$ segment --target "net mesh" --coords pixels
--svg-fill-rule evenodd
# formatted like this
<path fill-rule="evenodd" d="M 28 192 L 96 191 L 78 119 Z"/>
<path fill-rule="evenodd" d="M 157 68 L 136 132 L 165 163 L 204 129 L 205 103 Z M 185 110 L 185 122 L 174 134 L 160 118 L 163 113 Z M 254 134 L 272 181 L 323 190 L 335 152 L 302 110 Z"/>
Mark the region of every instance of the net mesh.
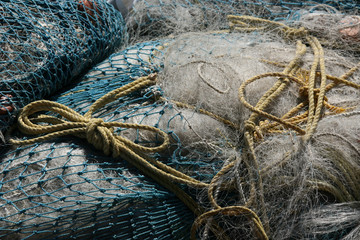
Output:
<path fill-rule="evenodd" d="M 281 127 L 274 128 L 275 135 L 267 134 L 254 150 L 259 166 L 252 165 L 244 155 L 248 154 L 243 132 L 250 111 L 237 102 L 239 85 L 256 74 L 281 71 L 294 58 L 296 50 L 294 41 L 284 40 L 276 29 L 280 28 L 242 32 L 223 32 L 229 27 L 225 17 L 230 14 L 249 15 L 305 27 L 320 39 L 325 48 L 328 75 L 340 76 L 356 66 L 358 53 L 356 35 L 346 39 L 337 25 L 328 31 L 319 24 L 319 19 L 338 24 L 345 16 L 357 14 L 360 5 L 354 1 L 135 1 L 126 18 L 130 44 L 98 64 L 93 65 L 121 44 L 124 25 L 121 17 L 109 4 L 99 1 L 84 10 L 76 1 L 43 1 L 33 8 L 34 1 L 17 5 L 25 6 L 38 14 L 46 6 L 45 16 L 54 10 L 60 22 L 67 17 L 72 20 L 63 25 L 80 35 L 66 35 L 69 41 L 65 44 L 63 39 L 42 51 L 34 36 L 22 40 L 29 49 L 44 55 L 59 69 L 60 59 L 71 59 L 73 68 L 52 72 L 54 65 L 46 69 L 57 77 L 31 78 L 21 82 L 18 78 L 37 73 L 44 63 L 38 63 L 33 69 L 25 67 L 25 59 L 16 68 L 24 67 L 19 73 L 10 72 L 16 61 L 4 67 L 3 108 L 9 115 L 35 99 L 47 98 L 64 105 L 83 115 L 89 112 L 94 102 L 113 90 L 127 86 L 142 77 L 157 73 L 154 83 L 127 93 L 97 109 L 91 116 L 110 122 L 145 124 L 166 131 L 171 142 L 164 151 L 149 154 L 150 158 L 158 160 L 198 181 L 208 184 L 205 189 L 182 184 L 177 185 L 199 204 L 196 211 L 176 193 L 170 192 L 167 184 L 157 180 L 130 164 L 122 157 L 109 157 L 101 150 L 97 150 L 85 140 L 77 137 L 67 136 L 23 146 L 7 145 L 0 150 L 0 208 L 0 239 L 189 239 L 194 221 L 199 225 L 195 235 L 201 239 L 255 238 L 264 239 L 249 218 L 249 214 L 216 214 L 199 224 L 198 211 L 216 210 L 207 196 L 212 195 L 219 206 L 243 206 L 250 201 L 250 207 L 259 216 L 270 239 L 357 239 L 359 235 L 359 189 L 359 130 L 359 92 L 357 88 L 345 87 L 331 89 L 327 95 L 324 119 L 319 122 L 318 129 L 311 142 L 304 147 L 300 136 Z M 161 144 L 164 139 L 160 135 L 146 130 L 115 126 L 111 131 L 141 146 L 152 147 Z M 273 115 L 282 116 L 299 101 L 292 83 L 284 96 L 276 101 L 276 108 L 271 108 Z M 275 81 L 265 80 L 247 87 L 246 95 L 254 106 L 261 96 Z M 218 178 L 218 184 L 211 194 L 207 191 L 216 175 L 229 165 L 233 167 Z M 304 55 L 302 70 L 310 70 L 314 54 L 309 51 Z M 31 138 L 13 130 L 10 138 L 23 140 Z M 356 72 L 347 79 L 359 85 L 359 73 Z M 305 79 L 310 77 L 300 70 L 296 73 Z M 37 86 L 27 99 L 29 91 L 27 86 Z M 14 86 L 21 87 L 23 92 L 16 92 Z M 48 113 L 53 117 L 60 117 L 57 113 Z M 13 84 L 11 89 L 6 87 L 11 80 Z M 36 14 L 31 21 L 39 21 Z M 79 27 L 76 23 L 83 23 L 85 27 Z M 50 47 L 54 52 L 50 59 Z M 47 28 L 56 28 L 48 23 Z"/>
<path fill-rule="evenodd" d="M 2 190 L 1 195 L 1 207 L 6 210 L 1 215 L 1 238 L 5 239 L 14 237 L 30 239 L 67 239 L 72 238 L 77 239 L 93 237 L 99 238 L 132 239 L 177 239 L 187 236 L 194 216 L 176 197 L 148 178 L 122 160 L 104 156 L 101 152 L 94 152 L 85 142 L 68 140 L 50 143 L 40 143 L 7 151 L 1 165 Z M 82 113 L 86 112 L 93 101 L 108 92 L 124 85 L 137 77 L 159 68 L 148 60 L 155 59 L 157 42 L 152 42 L 131 47 L 122 52 L 113 55 L 86 74 L 77 86 L 55 98 L 60 103 L 65 104 Z M 118 121 L 148 114 L 160 116 L 162 109 L 155 110 L 156 103 L 145 107 L 140 106 L 152 97 L 150 92 L 144 95 L 137 93 L 127 96 L 97 114 L 102 117 L 112 121 Z"/>
<path fill-rule="evenodd" d="M 88 149 L 84 149 L 84 143 L 71 141 L 70 143 L 62 143 L 40 144 L 18 149 L 14 152 L 9 153 L 12 157 L 7 161 L 3 162 L 2 171 L 2 181 L 1 204 L 3 211 L 1 215 L 1 239 L 8 239 L 17 238 L 22 239 L 86 239 L 90 237 L 101 238 L 129 239 L 176 238 L 186 236 L 194 216 L 175 196 L 147 179 L 135 169 L 119 159 L 106 158 Z"/>
<path fill-rule="evenodd" d="M 348 13 L 355 14 L 359 11 L 359 6 L 357 2 L 349 0 L 338 1 L 326 0 L 304 1 L 282 1 L 260 0 L 246 1 L 242 0 L 238 1 L 228 0 L 199 0 L 195 1 L 183 0 L 172 1 L 146 0 L 142 1 L 136 1 L 133 8 L 133 13 L 127 17 L 127 24 L 129 27 L 130 39 L 136 42 L 140 39 L 146 39 L 164 36 L 175 33 L 193 31 L 219 30 L 227 27 L 227 23 L 223 21 L 228 14 L 247 15 L 278 21 L 293 21 L 298 19 L 303 15 L 304 11 L 313 12 L 320 9 L 330 12 L 336 12 L 344 14 Z"/>
<path fill-rule="evenodd" d="M 73 81 L 87 69 L 113 52 L 124 40 L 124 22 L 120 13 L 104 1 L 94 1 L 92 6 L 97 6 L 97 10 L 87 7 L 83 2 L 71 1 L 11 1 L 0 2 L 0 31 L 1 37 L 0 44 L 1 48 L 0 57 L 0 105 L 0 115 L 1 129 L 7 128 L 8 124 L 22 107 L 35 100 L 50 96 Z"/>

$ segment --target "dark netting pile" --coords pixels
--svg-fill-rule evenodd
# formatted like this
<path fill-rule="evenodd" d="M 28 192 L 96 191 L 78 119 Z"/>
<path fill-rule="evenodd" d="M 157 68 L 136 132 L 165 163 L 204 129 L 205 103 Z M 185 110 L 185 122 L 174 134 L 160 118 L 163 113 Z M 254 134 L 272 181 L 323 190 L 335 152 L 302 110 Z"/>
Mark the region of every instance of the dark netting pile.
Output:
<path fill-rule="evenodd" d="M 13 88 L 3 90 L 3 106 L 0 110 L 17 117 L 17 124 L 4 134 L 6 143 L 0 152 L 0 239 L 296 239 L 355 240 L 360 238 L 360 86 L 360 25 L 359 4 L 354 1 L 289 1 L 151 0 L 94 2 L 60 1 L 47 0 L 37 4 L 36 14 L 43 8 L 55 9 L 60 20 L 73 19 L 72 23 L 84 22 L 88 28 L 67 27 L 81 35 L 61 35 L 80 48 L 59 47 L 30 43 L 27 39 L 37 40 L 36 33 L 29 31 L 30 37 L 22 39 L 28 49 L 28 55 L 43 54 L 60 68 L 37 62 L 36 68 L 24 67 L 26 55 L 11 55 L 11 61 L 3 60 L 4 78 L 0 83 Z M 27 69 L 26 81 L 12 72 L 12 67 Z M 47 29 L 59 28 L 62 22 L 58 19 L 57 24 L 46 24 Z M 35 78 L 44 65 L 48 70 L 40 79 Z M 71 58 L 73 64 L 64 65 L 62 60 Z M 31 97 L 25 94 L 30 86 L 34 88 Z M 40 20 L 34 16 L 30 22 L 40 24 Z M 32 7 L 35 1 L 18 5 Z M 125 16 L 126 34 L 123 21 L 119 11 Z M 14 86 L 22 87 L 23 92 L 17 92 Z M 19 58 L 23 64 L 14 65 Z"/>
<path fill-rule="evenodd" d="M 120 158 L 105 157 L 101 151 L 96 151 L 84 141 L 66 137 L 57 141 L 43 142 L 8 150 L 2 160 L 1 169 L 1 207 L 5 210 L 1 214 L 1 239 L 19 238 L 34 239 L 87 239 L 91 238 L 102 239 L 178 239 L 188 235 L 194 215 L 175 195 L 157 184 Z M 156 64 L 150 63 L 150 58 L 159 61 L 160 51 L 156 50 L 157 42 L 137 45 L 117 54 L 113 54 L 106 60 L 86 74 L 77 86 L 55 98 L 57 102 L 65 104 L 83 115 L 92 103 L 106 93 L 132 82 L 134 78 L 145 75 L 159 68 Z M 107 107 L 105 111 L 95 114 L 110 121 L 121 121 L 132 118 L 143 118 L 147 112 L 158 118 L 167 107 L 153 103 L 144 105 L 144 103 L 152 100 L 154 88 L 145 92 L 140 91 L 120 99 Z"/>
<path fill-rule="evenodd" d="M 35 100 L 50 96 L 72 82 L 86 70 L 112 53 L 124 40 L 125 27 L 121 14 L 105 1 L 94 1 L 89 5 L 84 2 L 70 1 L 4 0 L 0 4 L 0 117 L 1 131 L 7 128 L 8 124 L 17 113 L 20 108 Z"/>

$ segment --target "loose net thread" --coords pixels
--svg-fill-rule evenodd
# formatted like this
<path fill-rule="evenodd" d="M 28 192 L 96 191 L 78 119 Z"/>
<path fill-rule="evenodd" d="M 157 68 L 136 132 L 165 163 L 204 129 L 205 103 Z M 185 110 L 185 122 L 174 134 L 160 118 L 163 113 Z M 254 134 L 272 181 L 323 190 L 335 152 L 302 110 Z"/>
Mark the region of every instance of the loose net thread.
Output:
<path fill-rule="evenodd" d="M 237 24 L 244 19 L 258 22 L 282 28 L 285 37 L 304 36 L 314 51 L 314 60 L 311 70 L 306 72 L 309 76 L 307 81 L 295 77 L 301 69 L 300 60 L 306 50 L 305 45 L 298 41 L 296 57 L 285 69 L 282 73 L 272 73 L 256 76 L 243 83 L 239 89 L 239 99 L 247 107 L 254 112 L 246 123 L 245 128 L 245 136 L 248 150 L 244 153 L 244 159 L 247 163 L 250 174 L 260 176 L 256 182 L 252 176 L 250 197 L 244 206 L 234 206 L 220 207 L 214 197 L 214 189 L 219 188 L 226 190 L 226 186 L 218 185 L 218 179 L 236 165 L 236 159 L 221 169 L 213 178 L 210 184 L 203 183 L 164 164 L 147 156 L 146 154 L 164 150 L 169 142 L 167 134 L 156 128 L 138 124 L 112 123 L 106 123 L 102 120 L 91 118 L 92 113 L 114 100 L 133 91 L 155 84 L 156 75 L 150 75 L 139 79 L 121 88 L 107 94 L 95 102 L 83 117 L 74 111 L 60 104 L 54 104 L 48 101 L 38 101 L 30 104 L 23 109 L 19 118 L 19 129 L 26 134 L 44 134 L 46 135 L 25 141 L 10 140 L 14 144 L 28 144 L 70 134 L 88 139 L 91 143 L 108 154 L 112 153 L 114 157 L 119 156 L 129 161 L 146 174 L 172 191 L 195 213 L 199 216 L 194 223 L 191 232 L 191 237 L 195 238 L 198 227 L 217 214 L 232 216 L 244 215 L 254 224 L 254 232 L 259 239 L 267 239 L 269 229 L 263 196 L 261 175 L 266 171 L 259 169 L 254 150 L 254 143 L 257 136 L 263 136 L 265 131 L 270 129 L 260 124 L 255 126 L 259 117 L 264 117 L 277 122 L 276 128 L 283 126 L 294 130 L 303 136 L 303 142 L 306 143 L 314 133 L 321 114 L 321 109 L 325 106 L 325 92 L 340 83 L 359 88 L 359 86 L 346 80 L 350 75 L 356 71 L 357 67 L 353 68 L 346 74 L 339 78 L 325 75 L 325 71 L 323 51 L 321 45 L 317 39 L 307 35 L 305 31 L 288 28 L 270 21 L 261 22 L 261 19 L 241 17 L 236 18 Z M 292 110 L 280 119 L 263 111 L 285 88 L 290 81 L 294 81 L 307 90 L 306 101 Z M 162 136 L 163 142 L 160 146 L 152 148 L 140 146 L 122 137 L 114 135 L 112 127 L 120 127 L 150 130 Z M 245 85 L 267 76 L 280 77 L 273 87 L 263 95 L 255 107 L 247 103 L 244 96 Z M 188 195 L 168 179 L 175 182 L 185 184 L 192 187 L 208 189 L 208 198 L 214 210 L 206 212 Z M 41 115 L 30 120 L 29 116 L 39 111 L 55 111 L 73 123 L 52 117 Z M 309 106 L 308 113 L 302 115 L 303 120 L 296 119 L 295 122 L 293 115 L 305 106 Z M 215 235 L 223 237 L 221 227 L 212 224 L 211 228 Z M 258 205 L 262 214 L 264 225 L 256 213 L 249 208 Z M 247 23 L 245 30 L 261 30 L 266 28 L 249 27 Z M 180 107 L 194 108 L 187 104 L 175 102 Z M 321 81 L 320 88 L 316 90 L 315 85 L 319 77 Z M 215 114 L 203 110 L 202 112 L 218 119 Z M 305 131 L 299 125 L 305 121 L 307 122 Z M 326 85 L 326 79 L 334 80 L 332 84 Z M 40 122 L 51 124 L 44 126 L 36 125 Z M 320 74 L 315 73 L 320 65 Z M 312 185 L 319 188 L 322 184 Z M 228 19 L 234 19 L 233 15 Z"/>
<path fill-rule="evenodd" d="M 304 9 L 309 9 L 309 13 L 318 10 L 325 10 L 328 12 L 335 12 L 340 11 L 348 13 L 356 11 L 360 8 L 355 1 L 349 0 L 336 1 L 334 0 L 294 1 L 286 1 L 280 0 L 275 2 L 268 0 L 226 0 L 228 1 L 218 0 L 211 1 L 203 0 L 192 1 L 184 0 L 171 1 L 151 0 L 137 0 L 133 8 L 133 14 L 128 15 L 128 26 L 130 30 L 130 37 L 133 41 L 137 41 L 154 37 L 165 36 L 182 32 L 203 31 L 208 31 L 221 29 L 225 29 L 222 19 L 230 14 L 244 15 L 248 15 L 276 21 L 290 21 L 297 20 L 302 14 Z"/>

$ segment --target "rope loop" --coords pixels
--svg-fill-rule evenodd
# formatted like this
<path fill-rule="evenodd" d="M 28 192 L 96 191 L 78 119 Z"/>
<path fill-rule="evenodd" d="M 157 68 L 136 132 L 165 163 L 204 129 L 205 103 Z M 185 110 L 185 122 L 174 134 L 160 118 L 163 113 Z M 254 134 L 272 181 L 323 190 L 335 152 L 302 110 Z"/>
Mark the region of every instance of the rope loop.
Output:
<path fill-rule="evenodd" d="M 175 183 L 181 183 L 197 188 L 207 188 L 208 184 L 199 181 L 147 155 L 165 150 L 170 143 L 169 136 L 166 132 L 152 126 L 134 123 L 112 122 L 106 122 L 102 119 L 92 117 L 93 113 L 109 103 L 132 92 L 145 88 L 156 83 L 156 74 L 151 74 L 148 76 L 142 77 L 120 88 L 114 90 L 106 94 L 91 105 L 87 113 L 83 116 L 70 108 L 59 103 L 45 100 L 41 100 L 30 103 L 22 109 L 18 118 L 18 128 L 22 133 L 32 135 L 41 135 L 37 137 L 25 140 L 20 140 L 10 139 L 9 142 L 15 145 L 23 145 L 32 144 L 68 135 L 72 135 L 87 139 L 96 149 L 101 150 L 107 155 L 111 155 L 115 158 L 119 157 L 129 162 L 145 174 L 175 193 L 193 212 L 198 213 L 200 208 L 185 192 L 175 185 Z M 162 139 L 162 143 L 150 147 L 144 146 L 115 133 L 114 128 L 143 130 L 152 132 L 157 135 L 157 139 Z M 37 114 L 44 111 L 50 113 L 52 112 L 61 116 L 60 118 L 49 115 Z"/>
<path fill-rule="evenodd" d="M 201 215 L 197 218 L 196 219 L 191 229 L 191 239 L 195 239 L 196 237 L 196 233 L 198 228 L 207 221 L 213 219 L 211 218 L 217 215 L 230 216 L 243 216 L 247 218 L 249 222 L 252 222 L 254 226 L 254 232 L 257 238 L 261 240 L 265 240 L 269 239 L 264 229 L 260 219 L 255 212 L 248 208 L 244 206 L 230 206 L 228 207 L 224 207 L 209 211 Z M 216 236 L 219 238 L 223 238 L 225 236 Z M 213 233 L 217 235 L 217 232 Z"/>
<path fill-rule="evenodd" d="M 339 78 L 326 75 L 323 49 L 319 41 L 315 38 L 309 36 L 305 28 L 294 29 L 280 23 L 248 16 L 228 16 L 231 28 L 239 31 L 272 30 L 277 31 L 286 38 L 306 38 L 314 52 L 314 60 L 311 70 L 307 71 L 308 81 L 304 81 L 295 75 L 301 67 L 302 59 L 306 51 L 305 45 L 298 41 L 296 56 L 282 72 L 265 73 L 253 77 L 242 83 L 238 91 L 239 99 L 245 107 L 253 111 L 250 117 L 245 123 L 245 138 L 249 151 L 243 151 L 243 158 L 249 170 L 250 200 L 243 206 L 234 206 L 222 207 L 217 203 L 214 194 L 214 189 L 221 188 L 221 183 L 217 180 L 236 166 L 235 161 L 223 167 L 213 178 L 210 184 L 199 181 L 147 155 L 147 153 L 153 153 L 165 150 L 170 143 L 168 134 L 157 128 L 146 125 L 117 122 L 106 122 L 102 119 L 92 117 L 93 113 L 115 100 L 133 92 L 155 84 L 157 75 L 153 74 L 138 79 L 124 86 L 106 94 L 95 102 L 84 116 L 61 104 L 54 102 L 42 100 L 31 103 L 22 110 L 18 119 L 18 126 L 23 133 L 41 135 L 35 138 L 20 141 L 11 139 L 10 143 L 19 145 L 35 143 L 66 135 L 73 135 L 82 137 L 107 155 L 121 158 L 128 161 L 145 174 L 175 193 L 198 217 L 194 223 L 191 232 L 191 238 L 195 240 L 197 230 L 200 226 L 208 221 L 215 225 L 211 219 L 217 215 L 234 217 L 239 216 L 245 217 L 254 227 L 254 232 L 259 239 L 268 239 L 267 235 L 270 231 L 270 225 L 267 217 L 265 199 L 260 168 L 256 158 L 254 147 L 254 138 L 263 138 L 264 133 L 285 128 L 294 130 L 301 135 L 305 135 L 304 141 L 309 139 L 314 132 L 321 115 L 322 110 L 327 103 L 326 92 L 338 84 L 344 84 L 360 89 L 359 85 L 345 80 L 357 70 L 358 66 Z M 305 101 L 280 118 L 265 111 L 283 91 L 291 81 L 300 86 L 300 96 L 304 97 Z M 154 147 L 143 146 L 115 133 L 114 127 L 121 128 L 151 131 L 161 137 L 163 143 Z M 260 79 L 268 77 L 277 77 L 277 82 L 260 99 L 256 106 L 252 106 L 245 98 L 245 89 L 247 85 Z M 213 209 L 207 212 L 194 202 L 191 197 L 182 191 L 175 183 L 180 183 L 196 188 L 208 189 L 208 196 Z M 206 114 L 231 127 L 239 129 L 238 125 L 208 111 L 200 109 L 199 113 Z M 198 68 L 199 77 L 210 87 L 221 94 L 227 93 L 228 89 L 218 89 L 207 81 L 202 74 L 203 63 L 199 63 Z M 31 118 L 30 116 L 43 111 L 59 114 L 62 118 L 41 115 Z M 195 109 L 195 107 L 180 102 L 172 101 L 179 107 Z M 264 227 L 255 210 L 260 212 L 264 222 Z M 217 234 L 220 227 L 215 226 L 212 231 Z M 305 109 L 309 109 L 299 115 L 294 115 Z M 307 120 L 307 125 L 305 130 L 301 128 Z M 333 83 L 325 85 L 329 78 Z M 321 72 L 316 73 L 319 67 Z M 159 100 L 166 101 L 163 97 Z M 254 211 L 249 208 L 254 207 Z"/>
<path fill-rule="evenodd" d="M 256 124 L 252 121 L 246 120 L 244 125 L 245 131 L 252 132 L 254 132 L 256 127 Z"/>
<path fill-rule="evenodd" d="M 117 154 L 120 145 L 129 147 L 135 152 L 141 151 L 151 153 L 163 150 L 169 145 L 169 138 L 166 133 L 154 127 L 140 124 L 133 124 L 117 122 L 106 122 L 100 118 L 90 118 L 84 117 L 78 114 L 74 114 L 74 111 L 66 106 L 53 102 L 44 100 L 40 100 L 27 105 L 20 114 L 18 122 L 19 128 L 24 133 L 33 135 L 40 134 L 44 134 L 44 135 L 31 139 L 19 141 L 13 139 L 9 140 L 14 144 L 30 144 L 66 135 L 74 135 L 83 137 L 96 148 L 103 151 L 107 155 L 113 154 L 116 158 L 120 154 Z M 131 141 L 114 133 L 113 127 L 130 128 L 151 131 L 155 134 L 159 134 L 163 139 L 163 143 L 158 146 L 152 147 L 148 147 L 142 146 Z M 49 116 L 42 115 L 32 118 L 29 117 L 41 111 L 55 112 L 58 113 L 64 118 L 68 119 L 69 121 L 60 118 L 56 118 Z"/>

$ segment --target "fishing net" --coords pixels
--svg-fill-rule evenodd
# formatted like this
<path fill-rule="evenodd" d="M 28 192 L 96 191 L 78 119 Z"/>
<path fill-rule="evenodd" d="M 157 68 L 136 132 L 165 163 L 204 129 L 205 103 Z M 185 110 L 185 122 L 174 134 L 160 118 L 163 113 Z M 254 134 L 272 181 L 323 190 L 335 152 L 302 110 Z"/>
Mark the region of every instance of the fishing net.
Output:
<path fill-rule="evenodd" d="M 49 96 L 73 81 L 88 68 L 103 59 L 111 53 L 123 42 L 124 30 L 124 22 L 120 13 L 104 1 L 93 1 L 89 3 L 74 1 L 25 1 L 9 0 L 0 2 L 0 32 L 1 36 L 0 45 L 0 117 L 1 131 L 5 130 L 19 109 L 32 101 Z"/>
<path fill-rule="evenodd" d="M 2 149 L 0 206 L 6 210 L 0 213 L 0 236 L 4 239 L 89 239 L 190 239 L 359 239 L 360 163 L 359 93 L 358 46 L 360 18 L 356 14 L 359 6 L 349 1 L 276 2 L 268 1 L 238 2 L 202 1 L 194 3 L 175 1 L 152 3 L 148 1 L 136 1 L 127 18 L 131 41 L 140 42 L 112 55 L 78 79 L 78 83 L 47 100 L 33 102 L 24 108 L 18 118 L 18 130 L 11 131 L 8 148 Z M 191 14 L 187 22 L 181 22 L 181 17 L 196 10 L 206 14 L 197 19 Z M 177 6 L 184 9 L 184 14 L 176 15 Z M 174 23 L 189 27 L 178 29 Z M 237 9 L 239 15 L 230 15 Z M 215 12 L 224 14 L 215 18 Z"/>
<path fill-rule="evenodd" d="M 228 14 L 247 15 L 278 21 L 290 21 L 297 20 L 308 13 L 313 13 L 319 10 L 323 13 L 337 13 L 341 15 L 346 14 L 355 14 L 360 10 L 357 1 L 347 0 L 338 1 L 330 0 L 299 1 L 293 0 L 289 1 L 255 0 L 248 1 L 244 0 L 195 0 L 197 1 L 183 0 L 168 1 L 160 0 L 138 0 L 133 2 L 132 13 L 126 18 L 131 41 L 137 41 L 146 39 L 157 38 L 168 35 L 192 31 L 207 31 L 225 29 L 229 26 L 224 20 Z"/>
<path fill-rule="evenodd" d="M 153 239 L 157 237 L 165 239 L 177 239 L 187 235 L 194 217 L 193 213 L 186 208 L 176 196 L 144 176 L 135 168 L 118 158 L 107 157 L 91 148 L 86 142 L 70 138 L 54 142 L 38 143 L 31 145 L 8 150 L 3 159 L 1 169 L 2 188 L 1 195 L 1 206 L 6 210 L 1 213 L 1 239 L 17 238 L 40 239 L 86 239 L 90 238 L 143 239 Z M 91 70 L 75 88 L 61 94 L 57 99 L 58 103 L 63 103 L 82 113 L 86 112 L 95 99 L 99 98 L 107 92 L 118 88 L 149 72 L 156 67 L 149 64 L 145 66 L 154 53 L 155 47 L 160 43 L 149 43 L 132 47 L 121 53 L 112 55 L 105 61 Z M 114 116 L 114 112 L 121 113 L 115 109 L 128 108 L 128 113 L 121 111 L 125 116 L 115 118 L 119 121 L 127 115 L 142 115 L 146 112 L 160 113 L 154 111 L 155 105 L 142 107 L 138 104 L 148 101 L 151 97 L 150 92 L 147 97 L 137 93 L 132 96 L 128 96 L 112 105 L 109 112 L 99 113 L 101 117 Z"/>

